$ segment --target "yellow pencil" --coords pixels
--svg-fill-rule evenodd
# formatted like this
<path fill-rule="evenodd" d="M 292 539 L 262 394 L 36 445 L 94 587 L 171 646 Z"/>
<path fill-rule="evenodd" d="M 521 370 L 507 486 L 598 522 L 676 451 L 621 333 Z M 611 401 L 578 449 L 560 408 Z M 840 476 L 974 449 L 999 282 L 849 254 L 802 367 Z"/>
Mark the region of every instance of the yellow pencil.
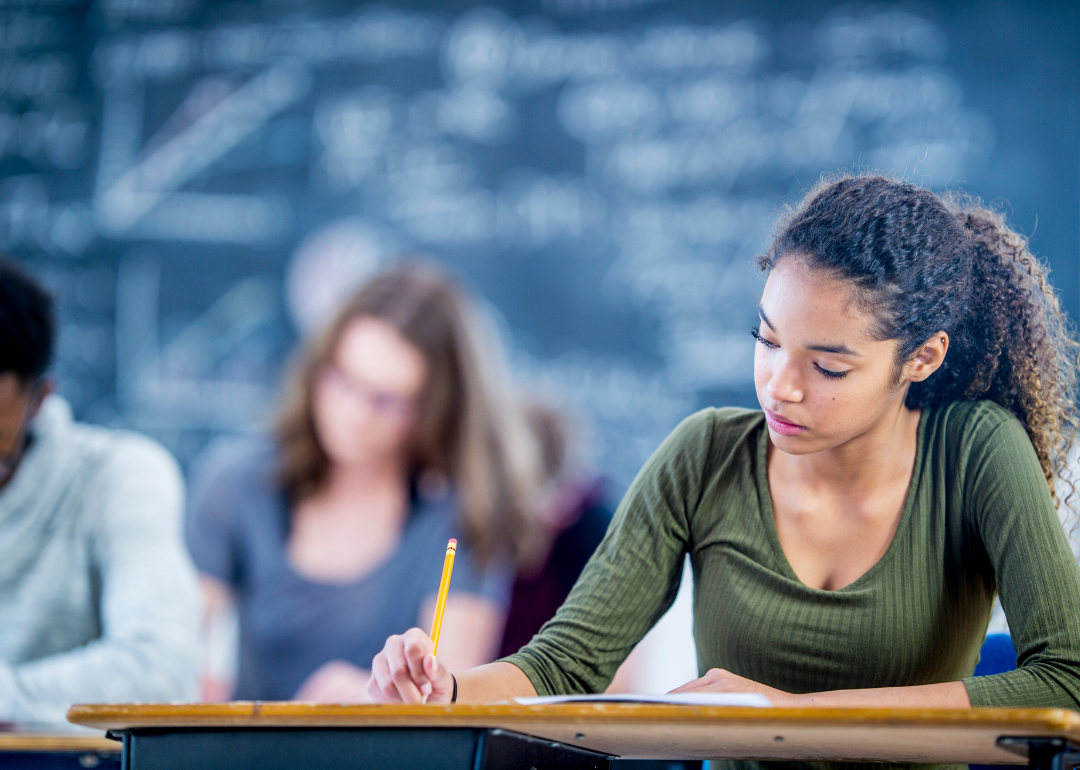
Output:
<path fill-rule="evenodd" d="M 457 540 L 452 538 L 448 542 L 434 617 L 432 625 L 431 638 L 434 644 L 433 654 L 437 655 L 440 634 L 444 611 L 456 553 Z"/>

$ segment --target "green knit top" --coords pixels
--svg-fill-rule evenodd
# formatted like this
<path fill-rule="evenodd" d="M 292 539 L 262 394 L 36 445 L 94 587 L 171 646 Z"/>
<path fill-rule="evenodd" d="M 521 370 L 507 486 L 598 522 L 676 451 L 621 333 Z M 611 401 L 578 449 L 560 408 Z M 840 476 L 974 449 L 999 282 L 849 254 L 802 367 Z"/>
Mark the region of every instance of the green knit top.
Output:
<path fill-rule="evenodd" d="M 1006 410 L 989 401 L 964 401 L 922 411 L 913 476 L 897 532 L 882 558 L 851 585 L 832 591 L 808 587 L 795 575 L 780 546 L 772 510 L 766 462 L 769 439 L 762 412 L 730 408 L 705 410 L 686 419 L 648 461 L 628 491 L 606 535 L 561 609 L 522 650 L 506 659 L 527 674 L 539 695 L 602 692 L 623 660 L 674 601 L 685 555 L 690 554 L 694 577 L 694 632 L 699 672 L 721 667 L 766 685 L 794 693 L 964 681 L 974 706 L 1080 707 L 1080 570 L 1067 542 L 1036 455 L 1022 424 Z M 996 590 L 999 595 L 1019 654 L 1017 671 L 973 678 Z"/>

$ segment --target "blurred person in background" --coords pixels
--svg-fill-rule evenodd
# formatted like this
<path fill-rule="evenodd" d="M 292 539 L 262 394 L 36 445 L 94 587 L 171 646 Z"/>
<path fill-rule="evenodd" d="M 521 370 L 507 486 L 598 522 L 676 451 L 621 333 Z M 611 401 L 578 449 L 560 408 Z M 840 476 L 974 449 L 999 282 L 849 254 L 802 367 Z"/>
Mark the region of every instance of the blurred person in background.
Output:
<path fill-rule="evenodd" d="M 239 664 L 234 689 L 221 682 L 205 683 L 204 696 L 246 699 L 291 699 L 334 702 L 367 700 L 368 667 L 387 636 L 417 625 L 430 629 L 447 540 L 461 538 L 438 653 L 454 666 L 472 666 L 493 660 L 499 650 L 513 578 L 513 565 L 534 540 L 525 510 L 538 476 L 537 452 L 501 378 L 498 347 L 486 337 L 472 304 L 452 281 L 433 267 L 404 264 L 374 278 L 347 302 L 324 332 L 301 350 L 272 439 L 229 440 L 210 448 L 195 468 L 187 526 L 188 545 L 199 568 L 209 617 L 236 605 L 239 617 Z"/>
<path fill-rule="evenodd" d="M 137 435 L 78 424 L 46 375 L 54 346 L 55 326 L 53 300 L 37 282 L 9 260 L 0 260 L 0 721 L 23 723 L 64 723 L 67 703 L 79 702 L 174 701 L 195 697 L 197 680 L 198 594 L 196 575 L 182 543 L 183 484 L 173 458 L 158 444 Z"/>
<path fill-rule="evenodd" d="M 515 653 L 532 639 L 546 621 L 553 617 L 566 598 L 588 560 L 603 538 L 613 513 L 604 500 L 604 481 L 589 469 L 582 457 L 580 435 L 569 418 L 551 405 L 533 399 L 524 405 L 525 420 L 540 450 L 543 473 L 543 483 L 529 509 L 536 523 L 527 563 L 519 564 L 499 657 Z"/>

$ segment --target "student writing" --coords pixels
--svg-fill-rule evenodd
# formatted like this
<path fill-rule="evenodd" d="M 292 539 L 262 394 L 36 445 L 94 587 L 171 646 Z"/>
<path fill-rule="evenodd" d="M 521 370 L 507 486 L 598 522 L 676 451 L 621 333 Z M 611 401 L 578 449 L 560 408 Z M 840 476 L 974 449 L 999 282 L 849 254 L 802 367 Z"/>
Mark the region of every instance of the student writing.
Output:
<path fill-rule="evenodd" d="M 1057 481 L 1076 436 L 1075 396 L 1077 349 L 1042 268 L 998 214 L 879 176 L 855 176 L 820 185 L 780 224 L 771 249 L 760 261 L 768 276 L 761 298 L 754 375 L 761 411 L 710 408 L 685 420 L 647 463 L 624 498 L 608 533 L 557 616 L 520 652 L 494 664 L 450 674 L 418 629 L 390 638 L 374 661 L 369 693 L 381 701 L 417 701 L 419 686 L 431 685 L 430 703 L 449 700 L 456 680 L 459 701 L 490 701 L 525 695 L 601 691 L 627 654 L 673 601 L 684 555 L 690 553 L 695 576 L 694 629 L 701 677 L 681 690 L 761 692 L 777 705 L 882 706 L 1080 706 L 1080 570 L 1070 551 L 1054 505 L 1070 487 Z M 972 678 L 996 591 L 1000 595 L 1020 657 L 1017 671 Z"/>

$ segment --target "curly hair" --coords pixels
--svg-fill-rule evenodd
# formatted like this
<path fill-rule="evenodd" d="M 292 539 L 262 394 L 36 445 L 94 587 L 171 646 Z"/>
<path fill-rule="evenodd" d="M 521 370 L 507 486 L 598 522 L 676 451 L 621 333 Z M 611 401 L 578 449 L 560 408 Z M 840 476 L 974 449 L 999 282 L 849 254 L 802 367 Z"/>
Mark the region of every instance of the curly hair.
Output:
<path fill-rule="evenodd" d="M 1035 449 L 1056 507 L 1061 505 L 1054 479 L 1062 479 L 1075 492 L 1067 462 L 1080 428 L 1076 403 L 1079 348 L 1042 265 L 1031 253 L 1025 238 L 1008 227 L 1002 215 L 983 206 L 977 199 L 953 194 L 940 196 L 911 184 L 872 174 L 845 176 L 820 183 L 779 223 L 770 249 L 757 259 L 759 267 L 767 272 L 785 257 L 796 256 L 812 267 L 824 268 L 855 285 L 856 301 L 875 315 L 879 339 L 898 339 L 897 371 L 935 332 L 946 331 L 951 341 L 942 367 L 926 381 L 911 384 L 904 403 L 912 409 L 965 399 L 989 399 L 1009 410 L 1022 422 Z"/>

